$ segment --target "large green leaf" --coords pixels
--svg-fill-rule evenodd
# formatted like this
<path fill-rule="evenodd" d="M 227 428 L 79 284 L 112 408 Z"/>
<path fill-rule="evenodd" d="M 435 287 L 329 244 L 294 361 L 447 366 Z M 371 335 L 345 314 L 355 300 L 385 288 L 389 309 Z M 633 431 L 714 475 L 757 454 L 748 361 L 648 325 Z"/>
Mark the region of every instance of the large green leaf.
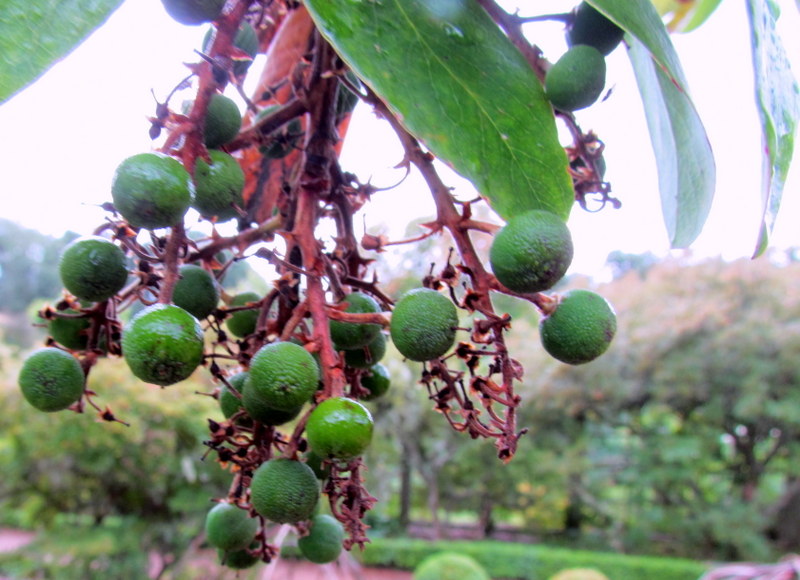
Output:
<path fill-rule="evenodd" d="M 70 52 L 93 30 L 105 21 L 110 14 L 121 4 L 123 0 L 0 0 L 0 54 L 2 58 L 0 65 L 0 104 L 22 88 L 33 81 L 51 66 Z"/>
<path fill-rule="evenodd" d="M 642 43 L 634 38 L 629 38 L 630 49 L 629 53 L 641 94 L 657 164 L 663 215 L 672 246 L 685 247 L 692 243 L 702 229 L 710 210 L 715 184 L 715 164 L 710 145 L 699 117 L 688 95 L 678 88 L 653 59 Z"/>
<path fill-rule="evenodd" d="M 771 0 L 748 0 L 747 7 L 751 31 L 751 39 L 757 103 L 762 127 L 763 153 L 763 218 L 754 257 L 762 254 L 768 246 L 769 238 L 778 212 L 787 174 L 793 157 L 794 141 L 800 114 L 800 89 L 791 71 L 787 55 L 775 28 L 779 13 L 777 5 Z"/>
<path fill-rule="evenodd" d="M 526 209 L 546 209 L 567 218 L 575 196 L 567 170 L 567 159 L 558 139 L 553 111 L 530 65 L 475 0 L 306 0 L 306 5 L 323 35 L 358 75 L 396 112 L 406 128 L 436 155 L 470 180 L 501 216 L 507 218 Z"/>
<path fill-rule="evenodd" d="M 691 244 L 700 233 L 709 213 L 714 193 L 716 173 L 713 154 L 703 125 L 688 93 L 688 88 L 681 65 L 668 33 L 654 6 L 647 0 L 586 0 L 625 30 L 630 48 L 629 52 L 641 94 L 658 168 L 662 212 L 672 247 L 685 247 Z"/>

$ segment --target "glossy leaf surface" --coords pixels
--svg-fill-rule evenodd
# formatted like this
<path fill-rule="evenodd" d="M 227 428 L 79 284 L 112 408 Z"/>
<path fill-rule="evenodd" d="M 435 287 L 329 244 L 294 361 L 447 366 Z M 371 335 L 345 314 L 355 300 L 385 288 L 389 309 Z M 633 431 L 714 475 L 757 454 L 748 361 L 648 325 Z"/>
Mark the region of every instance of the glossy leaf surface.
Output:
<path fill-rule="evenodd" d="M 567 158 L 558 140 L 553 111 L 532 68 L 476 1 L 466 0 L 441 0 L 434 2 L 415 0 L 309 0 L 305 3 L 322 33 L 357 74 L 387 103 L 407 129 L 438 157 L 469 179 L 504 219 L 527 209 L 546 209 L 566 218 L 573 204 L 574 195 L 567 169 Z"/>

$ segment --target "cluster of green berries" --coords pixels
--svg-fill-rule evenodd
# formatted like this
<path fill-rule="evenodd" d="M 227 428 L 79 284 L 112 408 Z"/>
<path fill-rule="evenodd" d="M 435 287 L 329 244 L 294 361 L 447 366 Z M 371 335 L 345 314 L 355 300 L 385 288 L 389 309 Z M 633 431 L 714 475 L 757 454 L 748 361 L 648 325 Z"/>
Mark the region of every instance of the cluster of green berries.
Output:
<path fill-rule="evenodd" d="M 582 2 L 574 11 L 566 33 L 569 48 L 552 66 L 548 71 L 545 78 L 545 89 L 547 97 L 555 108 L 562 111 L 570 112 L 590 106 L 600 97 L 605 85 L 606 69 L 605 56 L 611 53 L 621 41 L 625 31 L 586 2 Z"/>
<path fill-rule="evenodd" d="M 507 288 L 519 294 L 530 294 L 549 290 L 563 278 L 573 259 L 573 245 L 570 232 L 565 222 L 553 213 L 543 210 L 532 210 L 515 216 L 495 235 L 490 251 L 490 262 L 497 280 Z M 595 359 L 607 350 L 616 332 L 616 316 L 612 308 L 603 297 L 589 290 L 572 289 L 557 297 L 540 321 L 540 339 L 545 350 L 556 359 L 569 364 L 583 364 Z"/>
<path fill-rule="evenodd" d="M 333 308 L 346 315 L 376 315 L 368 322 L 351 322 L 334 315 L 327 330 L 344 369 L 357 380 L 350 396 L 322 397 L 319 359 L 306 348 L 301 337 L 265 343 L 259 324 L 263 296 L 248 291 L 226 298 L 226 307 L 220 307 L 222 294 L 216 274 L 200 264 L 181 264 L 170 303 L 149 304 L 136 313 L 118 335 L 102 335 L 96 327 L 107 302 L 118 300 L 132 275 L 124 244 L 98 235 L 75 239 L 62 253 L 59 270 L 63 286 L 73 298 L 49 320 L 52 345 L 38 350 L 25 359 L 18 381 L 25 399 L 40 411 L 53 412 L 81 405 L 88 369 L 80 355 L 90 347 L 122 355 L 133 375 L 148 383 L 169 387 L 186 379 L 206 360 L 204 325 L 224 321 L 226 332 L 242 345 L 262 345 L 242 359 L 244 369 L 222 370 L 217 398 L 222 412 L 231 424 L 246 430 L 258 425 L 270 428 L 293 422 L 310 404 L 304 434 L 307 448 L 302 455 L 269 458 L 245 477 L 247 493 L 218 502 L 207 514 L 205 529 L 208 542 L 218 550 L 222 564 L 239 570 L 257 563 L 264 536 L 256 516 L 275 523 L 301 524 L 300 551 L 311 561 L 321 563 L 337 559 L 345 539 L 342 524 L 333 516 L 317 513 L 323 481 L 333 465 L 344 468 L 364 454 L 373 436 L 373 416 L 363 403 L 383 396 L 390 387 L 389 371 L 382 363 L 389 339 L 406 359 L 423 362 L 440 359 L 453 349 L 459 327 L 458 308 L 447 294 L 427 287 L 406 291 L 393 306 L 387 334 L 383 329 L 381 304 L 371 295 L 357 290 L 345 295 Z M 181 225 L 190 207 L 215 224 L 242 216 L 245 176 L 237 160 L 222 148 L 238 136 L 243 120 L 236 103 L 221 93 L 212 94 L 201 128 L 207 153 L 197 158 L 193 175 L 173 156 L 152 152 L 133 155 L 118 165 L 111 186 L 114 209 L 132 229 L 156 230 Z M 534 210 L 515 216 L 495 235 L 489 258 L 496 281 L 513 294 L 528 295 L 550 290 L 563 278 L 573 259 L 572 239 L 564 220 L 548 211 Z M 545 91 L 555 107 L 569 112 L 592 104 L 604 88 L 605 57 L 623 37 L 620 29 L 584 2 L 577 9 L 567 37 L 571 48 L 548 72 Z M 581 364 L 599 357 L 608 347 L 617 329 L 614 311 L 601 296 L 586 290 L 572 290 L 545 303 L 539 331 L 545 351 L 564 363 Z M 217 21 L 225 5 L 224 0 L 162 0 L 166 9 L 177 21 L 190 25 Z M 303 128 L 297 119 L 274 133 L 261 152 L 269 158 L 283 158 L 298 146 Z M 236 35 L 232 74 L 242 76 L 258 48 L 257 33 L 245 22 Z M 215 33 L 213 27 L 204 39 L 203 50 L 210 51 Z M 275 111 L 269 106 L 258 115 L 255 122 Z"/>

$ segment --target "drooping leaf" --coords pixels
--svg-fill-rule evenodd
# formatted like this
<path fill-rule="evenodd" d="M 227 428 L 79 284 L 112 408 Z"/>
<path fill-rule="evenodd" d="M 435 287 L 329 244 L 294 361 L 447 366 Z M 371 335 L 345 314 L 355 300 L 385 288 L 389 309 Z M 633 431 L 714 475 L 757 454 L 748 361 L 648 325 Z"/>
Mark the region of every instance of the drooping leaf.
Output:
<path fill-rule="evenodd" d="M 680 62 L 666 29 L 653 4 L 647 0 L 586 0 L 627 32 L 626 38 L 631 48 L 629 52 L 641 94 L 658 168 L 662 211 L 672 247 L 685 247 L 692 243 L 702 229 L 710 209 L 715 187 L 715 167 L 713 155 L 705 130 L 688 93 L 688 88 Z"/>
<path fill-rule="evenodd" d="M 309 0 L 305 3 L 321 32 L 353 70 L 387 103 L 411 133 L 421 140 L 433 153 L 471 181 L 504 219 L 527 209 L 546 209 L 567 218 L 575 196 L 567 172 L 567 158 L 558 140 L 554 114 L 537 77 L 525 59 L 476 2 L 469 0 Z"/>
<path fill-rule="evenodd" d="M 630 48 L 629 53 L 641 95 L 657 163 L 663 216 L 672 247 L 685 247 L 692 243 L 702 229 L 710 209 L 715 185 L 715 164 L 710 145 L 700 119 L 688 95 L 677 87 L 653 59 L 642 43 L 634 38 L 629 38 Z"/>
<path fill-rule="evenodd" d="M 752 55 L 755 78 L 756 98 L 762 130 L 763 154 L 762 162 L 763 172 L 763 217 L 754 256 L 759 256 L 766 250 L 779 208 L 787 174 L 793 157 L 795 135 L 800 117 L 800 90 L 791 70 L 786 52 L 775 29 L 779 13 L 777 5 L 772 1 L 748 0 L 747 7 L 751 32 Z"/>
<path fill-rule="evenodd" d="M 649 0 L 585 0 L 590 4 L 644 45 L 658 65 L 664 69 L 667 75 L 681 90 L 686 91 L 687 83 L 677 54 L 673 46 L 667 30 L 656 9 Z"/>
<path fill-rule="evenodd" d="M 2 59 L 0 66 L 0 104 L 37 78 L 56 62 L 67 55 L 92 31 L 104 22 L 113 11 L 121 4 L 123 0 L 1 0 L 0 5 L 0 52 Z"/>

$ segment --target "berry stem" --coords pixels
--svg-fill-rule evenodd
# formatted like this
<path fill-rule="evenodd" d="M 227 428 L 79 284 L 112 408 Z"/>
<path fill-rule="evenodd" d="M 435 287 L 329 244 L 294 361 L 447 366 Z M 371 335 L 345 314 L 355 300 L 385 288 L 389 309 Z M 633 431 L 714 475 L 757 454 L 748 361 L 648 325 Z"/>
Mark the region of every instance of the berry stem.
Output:
<path fill-rule="evenodd" d="M 502 385 L 498 389 L 506 396 L 504 401 L 494 394 L 491 398 L 506 405 L 505 422 L 492 421 L 496 430 L 483 426 L 471 401 L 458 385 L 443 361 L 431 361 L 432 367 L 440 379 L 444 380 L 448 386 L 446 399 L 442 401 L 440 408 L 447 415 L 447 399 L 455 398 L 464 412 L 464 423 L 457 423 L 464 429 L 481 436 L 492 436 L 497 438 L 498 456 L 506 462 L 514 455 L 520 434 L 516 428 L 516 409 L 520 399 L 514 392 L 514 381 L 519 375 L 518 364 L 509 357 L 503 334 L 508 322 L 495 313 L 490 297 L 490 291 L 496 288 L 496 278 L 487 272 L 472 243 L 469 231 L 474 228 L 469 204 L 464 204 L 463 214 L 459 212 L 448 187 L 443 183 L 433 163 L 433 155 L 423 151 L 417 141 L 374 93 L 370 92 L 367 99 L 376 109 L 379 115 L 387 120 L 397 135 L 404 149 L 407 162 L 412 164 L 420 171 L 432 194 L 437 210 L 437 221 L 427 226 L 432 229 L 446 229 L 452 236 L 462 261 L 461 269 L 471 278 L 470 307 L 484 315 L 490 323 L 491 337 L 502 377 Z M 450 422 L 455 429 L 456 423 Z"/>

